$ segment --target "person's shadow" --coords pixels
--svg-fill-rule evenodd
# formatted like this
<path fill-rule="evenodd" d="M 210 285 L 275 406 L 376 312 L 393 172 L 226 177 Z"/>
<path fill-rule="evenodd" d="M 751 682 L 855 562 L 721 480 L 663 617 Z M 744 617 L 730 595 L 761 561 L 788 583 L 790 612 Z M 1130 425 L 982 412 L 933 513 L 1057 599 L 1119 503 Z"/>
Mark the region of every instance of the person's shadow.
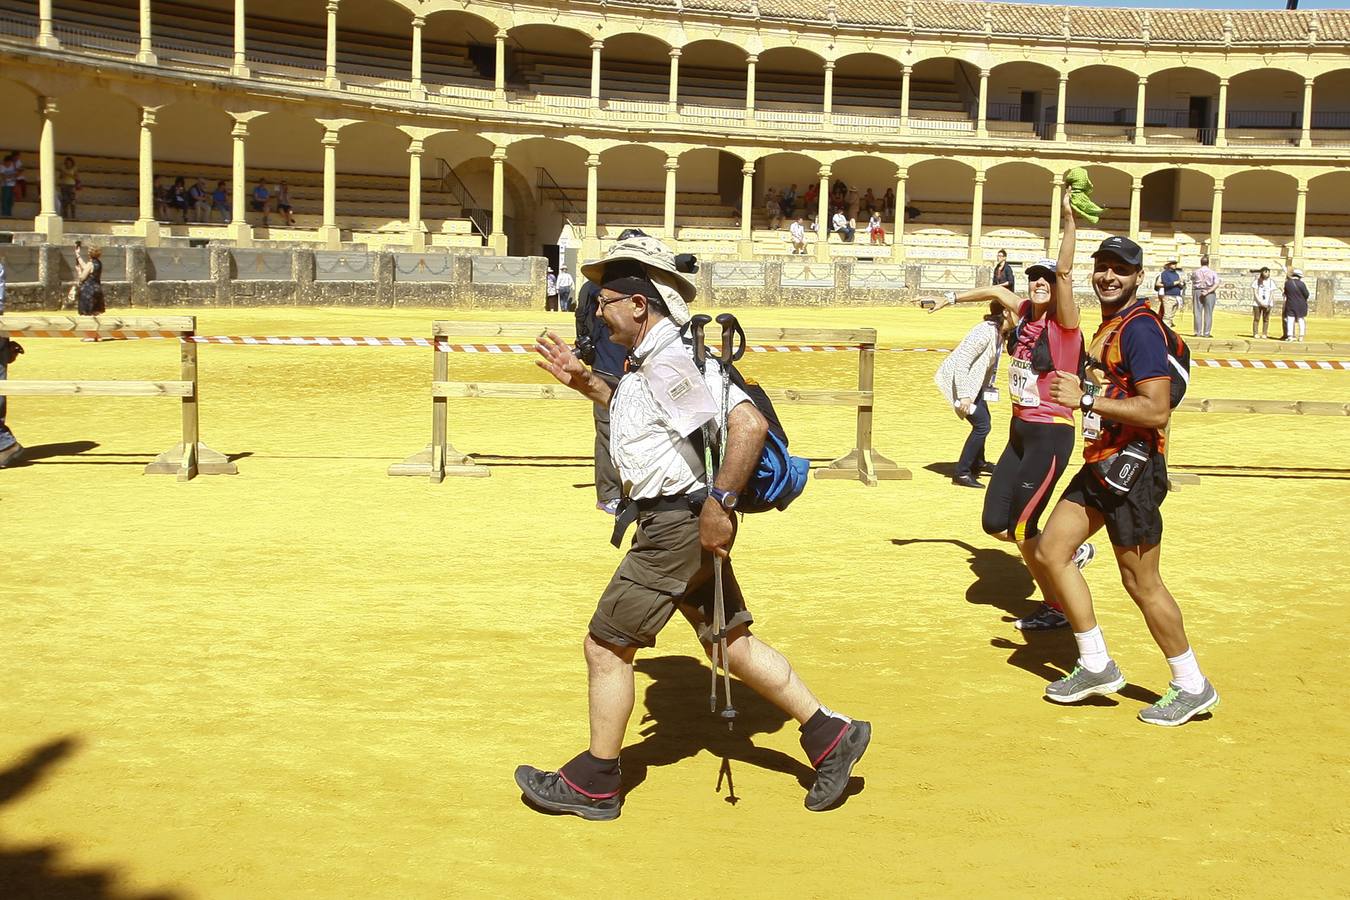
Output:
<path fill-rule="evenodd" d="M 55 844 L 15 846 L 0 841 L 0 898 L 41 898 L 45 900 L 173 900 L 175 895 L 164 892 L 146 895 L 133 895 L 117 890 L 115 870 L 75 870 L 62 861 L 62 848 Z M 78 749 L 78 742 L 71 738 L 62 738 L 35 748 L 20 762 L 0 772 L 0 808 L 7 806 L 40 784 L 51 768 Z"/>
<path fill-rule="evenodd" d="M 694 756 L 705 750 L 723 761 L 714 789 L 720 791 L 725 783 L 727 792 L 726 801 L 735 804 L 740 798 L 735 794 L 731 761 L 739 762 L 792 776 L 806 790 L 815 782 L 815 772 L 806 762 L 770 748 L 756 746 L 751 740 L 754 735 L 775 733 L 791 722 L 790 717 L 744 684 L 733 679 L 732 700 L 737 713 L 732 730 L 727 729 L 726 720 L 709 710 L 710 666 L 690 656 L 638 658 L 634 668 L 653 679 L 644 696 L 645 711 L 638 725 L 643 741 L 624 748 L 621 757 L 625 795 L 644 783 L 650 768 L 671 765 Z M 852 777 L 843 799 L 861 791 L 865 783 L 861 777 Z M 719 669 L 719 696 L 722 676 Z"/>

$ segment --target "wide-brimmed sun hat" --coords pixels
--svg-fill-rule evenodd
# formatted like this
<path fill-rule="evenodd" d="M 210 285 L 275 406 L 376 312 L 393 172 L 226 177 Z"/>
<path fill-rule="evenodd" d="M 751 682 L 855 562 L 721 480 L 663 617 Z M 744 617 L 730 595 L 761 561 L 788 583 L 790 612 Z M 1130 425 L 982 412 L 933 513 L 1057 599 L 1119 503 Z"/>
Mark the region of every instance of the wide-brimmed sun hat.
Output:
<path fill-rule="evenodd" d="M 627 260 L 639 263 L 659 291 L 676 324 L 682 325 L 691 319 L 688 305 L 697 295 L 697 288 L 685 275 L 677 270 L 673 252 L 658 239 L 646 235 L 632 237 L 616 242 L 604 257 L 581 266 L 580 271 L 585 278 L 596 284 L 603 284 L 605 269 L 610 263 Z"/>

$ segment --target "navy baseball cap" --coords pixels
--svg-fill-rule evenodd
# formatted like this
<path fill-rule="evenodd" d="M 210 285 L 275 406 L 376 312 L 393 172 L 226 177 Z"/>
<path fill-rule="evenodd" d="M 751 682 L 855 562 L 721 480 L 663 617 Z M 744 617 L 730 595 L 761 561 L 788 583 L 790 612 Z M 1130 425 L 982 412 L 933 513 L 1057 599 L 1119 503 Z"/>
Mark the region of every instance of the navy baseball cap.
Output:
<path fill-rule="evenodd" d="M 1057 270 L 1057 264 L 1055 260 L 1047 259 L 1041 259 L 1026 268 L 1025 273 L 1028 277 L 1033 279 L 1043 274 L 1048 280 L 1052 281 L 1056 278 Z"/>
<path fill-rule="evenodd" d="M 1116 257 L 1128 264 L 1142 268 L 1143 258 L 1142 250 L 1138 244 L 1126 237 L 1117 235 L 1108 237 L 1102 241 L 1098 248 L 1092 255 L 1093 260 L 1104 255 Z"/>

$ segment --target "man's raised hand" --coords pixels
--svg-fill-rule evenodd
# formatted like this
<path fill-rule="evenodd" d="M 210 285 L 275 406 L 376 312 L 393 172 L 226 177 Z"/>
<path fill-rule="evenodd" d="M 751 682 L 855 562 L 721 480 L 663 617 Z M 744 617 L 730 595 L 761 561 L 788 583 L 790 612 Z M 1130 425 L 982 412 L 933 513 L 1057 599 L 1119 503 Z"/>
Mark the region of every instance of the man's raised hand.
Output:
<path fill-rule="evenodd" d="M 538 366 L 548 372 L 558 381 L 565 386 L 584 392 L 589 383 L 589 371 L 585 365 L 573 352 L 571 347 L 555 332 L 550 331 L 536 340 L 535 349 L 541 358 L 535 361 Z"/>

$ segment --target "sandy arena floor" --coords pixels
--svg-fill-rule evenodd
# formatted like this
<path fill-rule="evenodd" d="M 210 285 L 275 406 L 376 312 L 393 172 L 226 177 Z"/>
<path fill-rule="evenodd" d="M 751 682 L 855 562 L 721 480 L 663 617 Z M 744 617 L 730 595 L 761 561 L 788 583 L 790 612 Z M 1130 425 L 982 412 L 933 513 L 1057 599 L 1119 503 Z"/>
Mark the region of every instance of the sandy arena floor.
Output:
<path fill-rule="evenodd" d="M 1066 709 L 1042 700 L 1041 689 L 1076 656 L 1069 633 L 1024 638 L 1008 622 L 1034 605 L 1021 562 L 978 529 L 980 493 L 953 487 L 946 476 L 967 430 L 940 402 L 930 380 L 937 354 L 880 354 L 875 446 L 915 472 L 913 482 L 813 482 L 792 510 L 747 520 L 735 555 L 760 635 L 786 652 L 827 704 L 874 722 L 875 737 L 847 804 L 822 816 L 802 809 L 804 765 L 792 723 L 741 687 L 739 730 L 730 737 L 706 711 L 707 668 L 685 626 L 673 621 L 657 650 L 639 656 L 638 704 L 623 760 L 630 791 L 622 818 L 607 825 L 543 816 L 524 807 L 510 774 L 519 762 L 555 767 L 585 745 L 585 677 L 579 644 L 595 600 L 621 554 L 607 544 L 609 519 L 592 508 L 589 408 L 560 402 L 451 401 L 451 437 L 461 451 L 495 456 L 492 478 L 429 483 L 384 472 L 428 442 L 430 350 L 201 347 L 204 441 L 239 458 L 241 474 L 182 483 L 140 472 L 178 433 L 176 400 L 22 398 L 10 401 L 10 423 L 35 460 L 0 474 L 4 586 L 0 616 L 0 895 L 6 897 L 359 898 L 675 896 L 725 892 L 736 897 L 912 896 L 1345 897 L 1350 880 L 1350 723 L 1344 694 L 1350 427 L 1344 419 L 1177 414 L 1174 463 L 1337 469 L 1323 478 L 1209 476 L 1169 498 L 1163 573 L 1182 604 L 1200 661 L 1224 697 L 1216 715 L 1175 731 L 1146 727 L 1134 715 L 1167 684 L 1167 669 L 1105 555 L 1087 573 L 1112 650 L 1132 683 L 1118 698 Z M 433 318 L 501 318 L 501 314 L 411 310 L 201 310 L 201 334 L 426 335 Z M 176 349 L 163 340 L 98 344 L 32 338 L 12 378 L 176 378 Z M 884 345 L 952 346 L 978 311 L 756 309 L 743 314 L 745 325 L 877 325 Z M 1190 396 L 1350 400 L 1350 373 L 1197 369 Z M 853 354 L 752 356 L 744 369 L 774 386 L 852 387 Z M 800 406 L 783 409 L 796 451 L 824 461 L 851 448 L 854 423 L 848 411 Z M 453 357 L 451 369 L 481 380 L 543 380 L 526 357 Z M 1350 320 L 1310 322 L 1314 339 L 1350 340 Z M 722 755 L 729 756 L 737 803 L 716 787 Z M 991 456 L 1001 449 L 1009 409 L 996 404 Z M 1222 315 L 1217 333 L 1241 336 L 1243 317 Z"/>

